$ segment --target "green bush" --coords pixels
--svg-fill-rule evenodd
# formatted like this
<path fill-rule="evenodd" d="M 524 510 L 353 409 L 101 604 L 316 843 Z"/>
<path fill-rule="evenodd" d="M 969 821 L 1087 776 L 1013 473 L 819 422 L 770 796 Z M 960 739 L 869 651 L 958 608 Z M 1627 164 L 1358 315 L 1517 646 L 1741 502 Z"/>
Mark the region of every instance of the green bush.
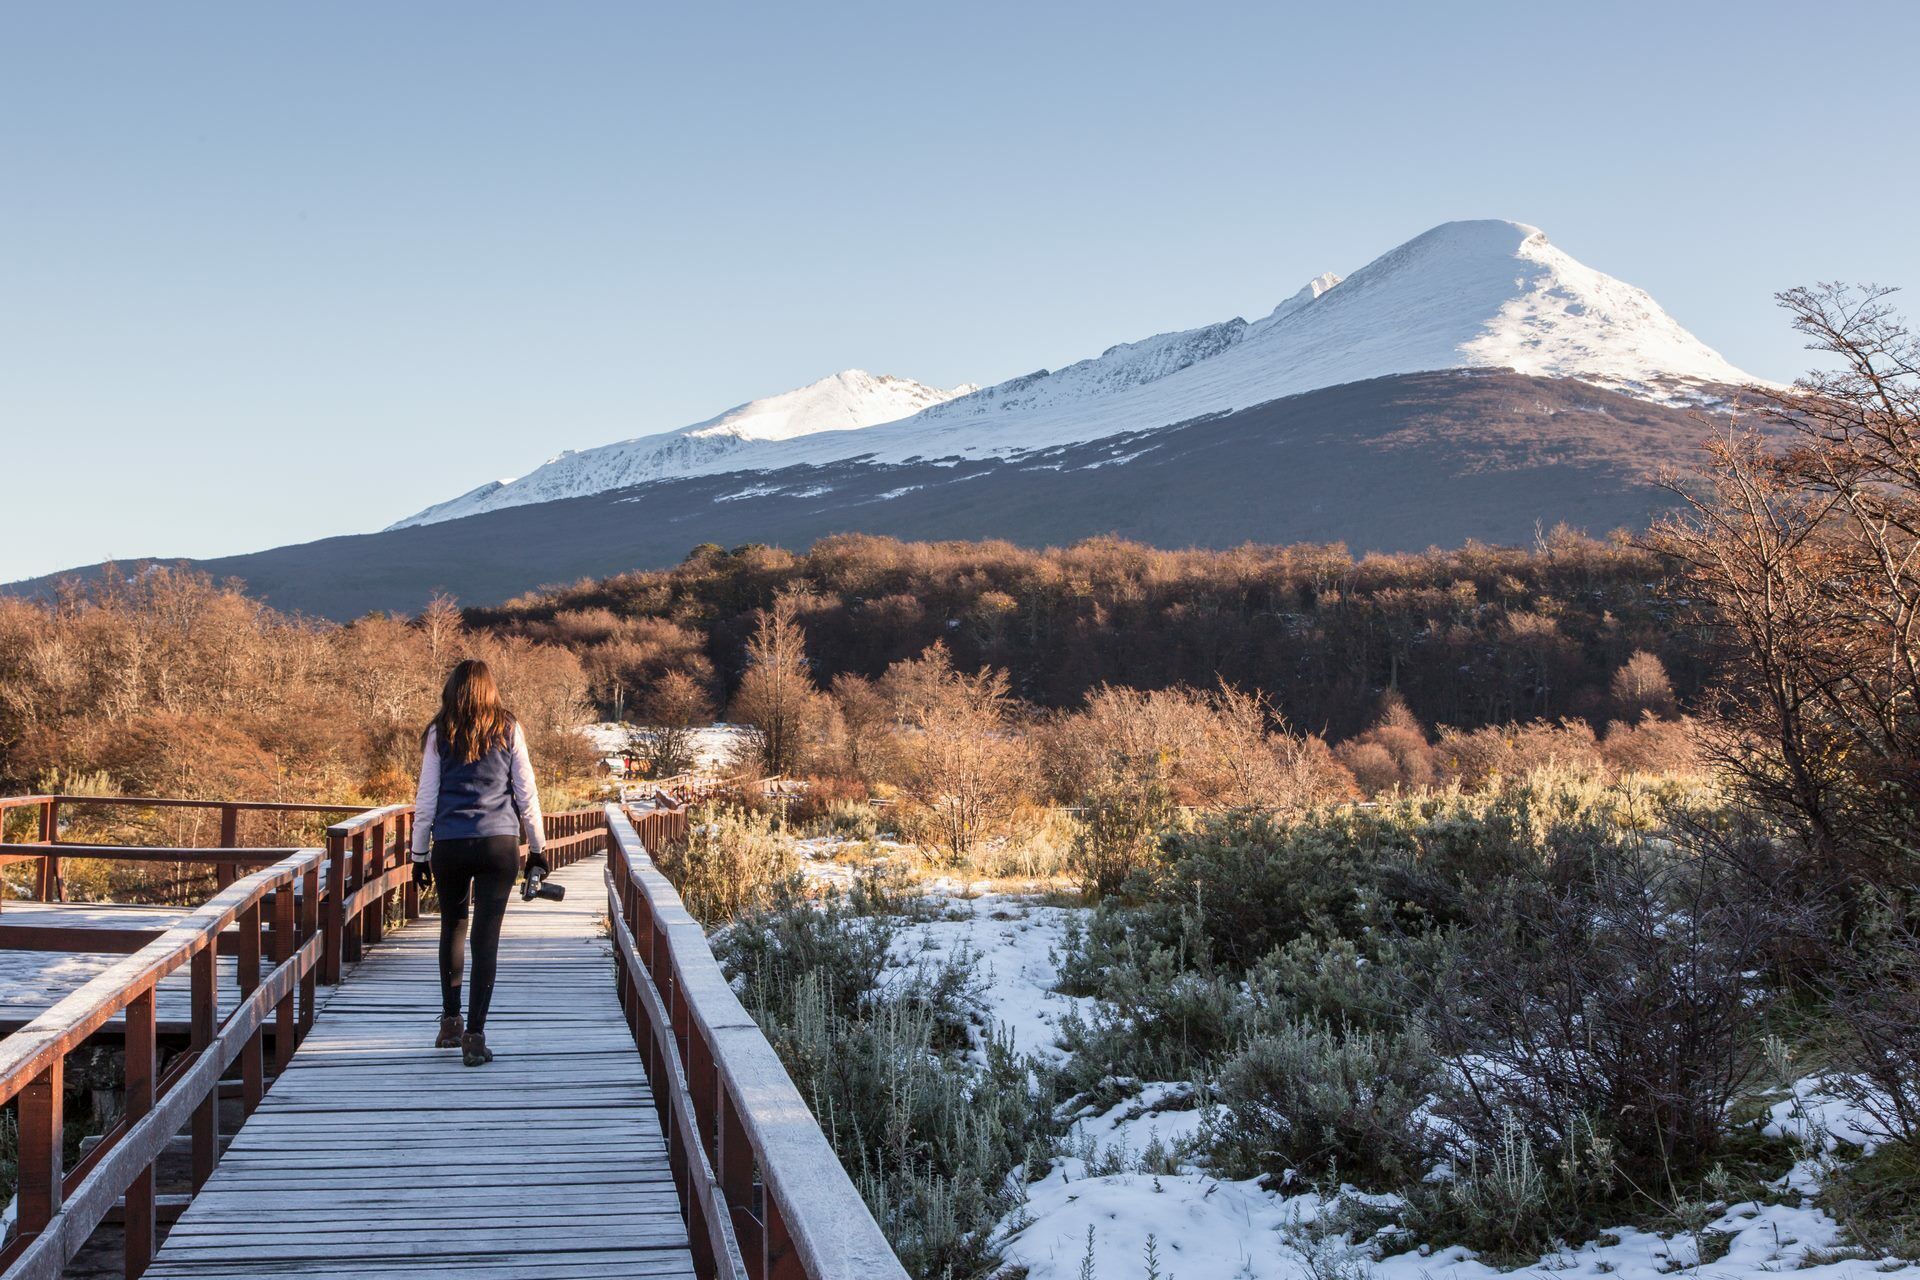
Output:
<path fill-rule="evenodd" d="M 1075 1093 L 1105 1094 L 1115 1080 L 1187 1080 L 1207 1076 L 1240 1035 L 1250 1008 L 1242 983 L 1212 965 L 1207 938 L 1196 912 L 1175 912 L 1158 922 L 1172 926 L 1165 939 L 1126 931 L 1124 913 L 1096 911 L 1086 930 L 1068 929 L 1063 989 L 1097 997 L 1084 1013 L 1069 1013 L 1060 1020 L 1059 1036 L 1070 1057 L 1062 1069 L 1065 1085 Z"/>
<path fill-rule="evenodd" d="M 1445 934 L 1414 937 L 1377 936 L 1369 938 L 1366 951 L 1350 940 L 1307 934 L 1264 956 L 1247 975 L 1247 988 L 1255 1022 L 1265 1019 L 1269 1024 L 1296 1018 L 1359 1031 L 1387 1030 L 1404 1024 L 1409 1014 L 1406 969 L 1441 964 L 1450 944 Z"/>
<path fill-rule="evenodd" d="M 1818 1203 L 1843 1225 L 1850 1240 L 1869 1257 L 1920 1258 L 1920 1146 L 1906 1140 L 1883 1143 L 1870 1155 L 1837 1169 L 1822 1188 Z"/>
<path fill-rule="evenodd" d="M 1214 959 L 1235 972 L 1243 972 L 1260 958 L 1309 931 L 1358 937 L 1371 915 L 1371 887 L 1377 879 L 1375 861 L 1368 852 L 1315 820 L 1285 820 L 1265 812 L 1237 811 L 1205 818 L 1195 830 L 1166 835 L 1153 867 L 1133 878 L 1128 890 L 1146 902 L 1196 911 Z"/>
<path fill-rule="evenodd" d="M 978 1021 L 977 978 L 964 954 L 937 965 L 897 966 L 886 959 L 897 927 L 888 902 L 862 887 L 851 899 L 832 898 L 820 907 L 799 902 L 744 917 L 717 939 L 716 951 L 911 1275 L 932 1278 L 988 1275 L 997 1265 L 994 1226 L 1022 1200 L 1014 1172 L 1042 1159 L 1055 1129 L 1047 1071 L 1038 1061 L 1016 1055 L 991 1030 L 976 1053 L 969 1028 Z"/>
<path fill-rule="evenodd" d="M 1235 1178 L 1267 1174 L 1277 1182 L 1325 1178 L 1333 1184 L 1348 1182 L 1373 1190 L 1392 1190 L 1423 1177 L 1439 1149 L 1438 1137 L 1422 1110 L 1440 1084 L 1441 1068 L 1430 1042 L 1416 1025 L 1393 1031 L 1351 1031 L 1308 1020 L 1287 1019 L 1242 1046 L 1220 1069 L 1214 1092 L 1225 1113 L 1217 1125 L 1211 1154 L 1219 1170 Z"/>
<path fill-rule="evenodd" d="M 1456 1165 L 1448 1178 L 1419 1182 L 1408 1189 L 1407 1225 L 1417 1237 L 1432 1243 L 1460 1243 L 1479 1252 L 1496 1265 L 1517 1265 L 1534 1260 L 1559 1243 L 1588 1235 L 1597 1226 L 1596 1211 L 1607 1217 L 1625 1216 L 1630 1210 L 1613 1198 L 1621 1189 L 1611 1144 L 1588 1118 L 1580 1116 L 1557 1144 L 1557 1156 L 1545 1157 L 1519 1118 L 1509 1113 L 1489 1139 L 1473 1147 L 1464 1164 Z M 1655 1204 L 1638 1205 L 1643 1214 Z"/>
<path fill-rule="evenodd" d="M 1138 781 L 1116 779 L 1102 782 L 1085 798 L 1069 861 L 1087 893 L 1103 897 L 1118 892 L 1133 876 L 1150 866 L 1160 835 L 1175 823 L 1179 813 L 1164 783 L 1156 777 Z"/>

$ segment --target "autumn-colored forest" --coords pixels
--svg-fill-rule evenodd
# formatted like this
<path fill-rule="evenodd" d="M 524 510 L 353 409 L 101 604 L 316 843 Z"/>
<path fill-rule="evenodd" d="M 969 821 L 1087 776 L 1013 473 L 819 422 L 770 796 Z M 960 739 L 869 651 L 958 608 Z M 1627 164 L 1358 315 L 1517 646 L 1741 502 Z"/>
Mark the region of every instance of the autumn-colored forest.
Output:
<path fill-rule="evenodd" d="M 1610 691 L 1614 674 L 1638 650 L 1658 656 L 1683 698 L 1699 691 L 1710 664 L 1660 588 L 1667 572 L 1653 551 L 1557 530 L 1529 549 L 1481 547 L 1356 559 L 1340 546 L 1245 547 L 1229 551 L 1165 551 L 1110 539 L 1039 552 L 997 542 L 923 544 L 852 535 L 827 539 L 802 555 L 765 547 L 699 548 L 674 569 L 583 583 L 468 614 L 488 631 L 562 646 L 580 655 L 595 698 L 609 714 L 631 705 L 666 671 L 684 671 L 723 700 L 739 685 L 757 612 L 782 595 L 793 598 L 815 678 L 824 687 L 843 673 L 871 678 L 941 641 L 958 668 L 1006 670 L 1013 696 L 1040 707 L 1072 707 L 1103 684 L 1149 689 L 1226 684 L 1266 694 L 1291 723 L 1341 738 L 1371 722 L 1383 691 L 1396 689 L 1419 719 L 1469 728 L 1506 721 L 1578 716 L 1602 726 L 1620 710 Z"/>

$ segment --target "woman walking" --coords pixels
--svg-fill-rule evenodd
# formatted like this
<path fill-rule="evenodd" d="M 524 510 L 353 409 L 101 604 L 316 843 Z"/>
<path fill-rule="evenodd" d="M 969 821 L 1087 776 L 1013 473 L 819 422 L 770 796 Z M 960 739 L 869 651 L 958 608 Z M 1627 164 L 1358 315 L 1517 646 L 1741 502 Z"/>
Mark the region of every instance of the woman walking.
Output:
<path fill-rule="evenodd" d="M 518 845 L 523 831 L 528 845 L 528 871 L 546 874 L 542 814 L 523 732 L 502 703 L 495 681 L 485 661 L 460 661 L 444 685 L 440 711 L 425 731 L 412 838 L 413 881 L 423 887 L 439 882 L 440 914 L 439 968 L 444 1006 L 435 1047 L 459 1047 L 466 1067 L 482 1066 L 494 1058 L 485 1041 L 484 1027 L 494 987 L 502 922 L 519 864 Z M 461 1016 L 461 988 L 470 915 L 471 921 L 472 982 L 464 1025 Z"/>

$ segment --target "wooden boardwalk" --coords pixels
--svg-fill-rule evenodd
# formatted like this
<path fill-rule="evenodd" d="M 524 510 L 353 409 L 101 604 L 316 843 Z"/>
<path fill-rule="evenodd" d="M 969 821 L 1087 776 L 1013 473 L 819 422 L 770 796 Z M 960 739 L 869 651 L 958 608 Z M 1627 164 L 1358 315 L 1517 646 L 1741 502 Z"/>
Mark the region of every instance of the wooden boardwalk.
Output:
<path fill-rule="evenodd" d="M 511 901 L 503 933 L 500 976 L 486 1033 L 497 1059 L 486 1068 L 464 1069 L 457 1051 L 431 1048 L 438 1013 L 437 918 L 429 917 L 388 936 L 327 1000 L 313 1030 L 173 1228 L 146 1275 L 153 1279 L 294 1275 L 316 1280 L 585 1280 L 616 1276 L 690 1278 L 693 1266 L 657 1113 L 612 981 L 601 856 L 556 872 L 569 894 L 565 903 Z"/>

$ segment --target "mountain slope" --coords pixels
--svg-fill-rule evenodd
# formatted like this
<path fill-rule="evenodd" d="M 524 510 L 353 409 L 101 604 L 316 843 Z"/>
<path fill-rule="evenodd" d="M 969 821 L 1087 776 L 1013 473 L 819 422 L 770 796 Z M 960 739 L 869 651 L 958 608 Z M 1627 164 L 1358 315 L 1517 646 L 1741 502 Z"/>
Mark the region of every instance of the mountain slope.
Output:
<path fill-rule="evenodd" d="M 1396 374 L 1463 368 L 1504 368 L 1532 376 L 1579 379 L 1653 401 L 1686 403 L 1706 387 L 1754 381 L 1681 327 L 1647 293 L 1579 263 L 1524 223 L 1482 220 L 1445 223 L 1377 258 L 1345 280 L 1330 273 L 1318 277 L 1259 321 L 1232 320 L 1110 347 L 1098 357 L 989 386 L 946 393 L 894 378 L 860 390 L 857 409 L 839 410 L 840 380 L 872 377 L 854 372 L 740 408 L 687 430 L 560 456 L 522 480 L 478 489 L 400 522 L 417 525 L 517 504 L 603 491 L 668 477 L 826 465 L 859 458 L 882 464 L 920 459 L 1008 456 L 1239 410 L 1302 392 Z M 792 412 L 805 428 L 744 426 L 783 419 L 783 402 L 815 399 L 824 387 L 831 409 Z"/>
<path fill-rule="evenodd" d="M 216 578 L 237 577 L 275 606 L 344 619 L 374 608 L 416 612 L 435 590 L 449 590 L 469 605 L 499 602 L 536 586 L 676 563 L 699 543 L 766 543 L 800 550 L 831 533 L 862 532 L 912 539 L 1000 538 L 1028 545 L 1062 544 L 1110 532 L 1163 547 L 1230 547 L 1245 542 L 1343 541 L 1356 551 L 1455 546 L 1469 538 L 1506 544 L 1530 542 L 1539 528 L 1563 521 L 1597 534 L 1619 527 L 1640 528 L 1672 502 L 1648 477 L 1659 466 L 1691 467 L 1708 429 L 1692 412 L 1573 381 L 1482 371 L 1446 371 L 1344 384 L 1193 422 L 1003 457 L 896 464 L 847 461 L 754 474 L 674 477 L 619 491 L 517 507 L 418 527 L 333 539 L 197 563 Z M 47 592 L 51 577 L 15 588 Z"/>
<path fill-rule="evenodd" d="M 975 388 L 967 385 L 947 392 L 911 380 L 850 369 L 788 392 L 748 402 L 690 427 L 580 451 L 564 451 L 524 477 L 490 482 L 448 501 L 431 506 L 389 527 L 400 528 L 515 506 L 580 496 L 720 466 L 755 443 L 788 440 L 823 431 L 846 431 L 904 418 Z"/>

